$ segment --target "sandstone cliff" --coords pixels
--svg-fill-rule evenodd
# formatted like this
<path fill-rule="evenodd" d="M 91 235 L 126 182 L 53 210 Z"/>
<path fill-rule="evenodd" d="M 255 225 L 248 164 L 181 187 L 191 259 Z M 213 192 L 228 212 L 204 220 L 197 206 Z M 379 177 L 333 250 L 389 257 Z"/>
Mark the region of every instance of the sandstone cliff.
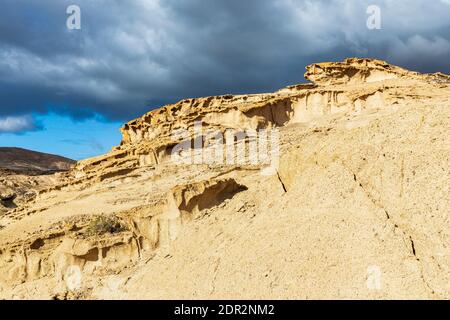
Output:
<path fill-rule="evenodd" d="M 352 58 L 339 63 L 320 63 L 308 67 L 305 76 L 312 83 L 295 85 L 268 94 L 236 95 L 189 99 L 152 111 L 124 125 L 122 142 L 108 154 L 79 162 L 66 177 L 66 182 L 41 192 L 36 199 L 0 218 L 0 297 L 25 298 L 244 298 L 290 299 L 327 298 L 450 298 L 449 254 L 450 192 L 450 77 L 443 74 L 418 74 L 378 60 Z M 247 134 L 233 140 L 232 145 L 245 153 L 242 160 L 237 152 L 229 154 L 226 149 L 215 149 L 217 140 L 229 131 Z M 269 160 L 252 156 L 252 143 L 256 138 L 258 151 L 267 151 Z"/>

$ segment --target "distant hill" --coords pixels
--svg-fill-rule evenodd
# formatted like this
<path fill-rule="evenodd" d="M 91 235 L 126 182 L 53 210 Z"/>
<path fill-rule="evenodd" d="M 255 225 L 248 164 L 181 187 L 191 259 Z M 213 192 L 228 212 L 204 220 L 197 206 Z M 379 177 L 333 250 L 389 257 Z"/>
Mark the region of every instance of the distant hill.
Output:
<path fill-rule="evenodd" d="M 77 162 L 71 159 L 56 155 L 38 152 L 20 148 L 8 147 L 0 147 L 0 168 L 1 168 L 18 172 L 31 173 L 48 173 L 68 170 Z"/>

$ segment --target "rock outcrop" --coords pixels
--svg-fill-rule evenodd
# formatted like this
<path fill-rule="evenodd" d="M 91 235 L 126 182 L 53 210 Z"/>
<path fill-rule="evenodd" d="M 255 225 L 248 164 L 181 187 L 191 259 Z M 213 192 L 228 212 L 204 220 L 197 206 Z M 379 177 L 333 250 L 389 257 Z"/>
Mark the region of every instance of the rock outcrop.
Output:
<path fill-rule="evenodd" d="M 377 60 L 352 58 L 339 63 L 320 63 L 308 67 L 305 76 L 311 83 L 290 86 L 273 93 L 187 99 L 150 112 L 122 126 L 122 142 L 106 155 L 81 161 L 64 178 L 64 182 L 40 192 L 36 198 L 0 218 L 0 297 L 19 298 L 165 298 L 169 299 L 216 298 L 301 299 L 342 298 L 423 298 L 448 299 L 450 295 L 449 249 L 450 239 L 450 148 L 447 140 L 450 133 L 450 77 L 443 74 L 420 74 Z"/>

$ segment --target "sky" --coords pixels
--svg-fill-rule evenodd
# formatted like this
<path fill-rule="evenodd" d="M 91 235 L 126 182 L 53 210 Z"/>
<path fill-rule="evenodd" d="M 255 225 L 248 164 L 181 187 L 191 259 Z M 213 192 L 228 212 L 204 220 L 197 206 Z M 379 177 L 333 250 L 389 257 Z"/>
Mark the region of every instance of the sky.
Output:
<path fill-rule="evenodd" d="M 62 155 L 78 160 L 104 153 L 120 142 L 119 128 L 124 123 L 160 106 L 186 98 L 233 93 L 270 92 L 291 84 L 303 82 L 304 66 L 315 62 L 336 61 L 352 56 L 377 58 L 417 71 L 450 73 L 450 0 L 197 0 L 3 0 L 0 12 L 0 146 L 15 146 Z M 380 10 L 380 29 L 368 29 L 368 5 L 376 5 Z M 73 11 L 66 12 L 70 4 L 80 8 L 80 29 L 68 29 L 68 20 L 73 22 Z"/>

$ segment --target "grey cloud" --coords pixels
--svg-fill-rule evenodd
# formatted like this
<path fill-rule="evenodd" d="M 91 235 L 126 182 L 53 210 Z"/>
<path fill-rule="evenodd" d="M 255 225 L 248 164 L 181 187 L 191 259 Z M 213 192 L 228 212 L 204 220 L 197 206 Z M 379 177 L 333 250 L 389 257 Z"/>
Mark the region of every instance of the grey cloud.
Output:
<path fill-rule="evenodd" d="M 22 133 L 32 131 L 40 130 L 43 128 L 41 124 L 34 119 L 31 115 L 25 115 L 23 116 L 12 116 L 0 117 L 0 133 Z"/>
<path fill-rule="evenodd" d="M 339 60 L 349 56 L 366 56 L 389 60 L 394 63 L 420 71 L 428 72 L 441 71 L 450 73 L 450 19 L 450 6 L 444 1 L 415 0 L 411 1 L 282 0 L 277 1 L 253 0 L 206 0 L 98 1 L 78 0 L 82 15 L 81 30 L 67 30 L 65 9 L 72 1 L 17 0 L 6 2 L 0 15 L 0 93 L 1 99 L 0 116 L 55 111 L 81 118 L 99 113 L 111 119 L 128 119 L 139 115 L 153 107 L 187 97 L 232 93 L 271 91 L 289 84 L 303 81 L 304 65 L 325 60 Z M 366 26 L 366 9 L 369 4 L 379 5 L 382 13 L 382 30 L 368 30 Z"/>

